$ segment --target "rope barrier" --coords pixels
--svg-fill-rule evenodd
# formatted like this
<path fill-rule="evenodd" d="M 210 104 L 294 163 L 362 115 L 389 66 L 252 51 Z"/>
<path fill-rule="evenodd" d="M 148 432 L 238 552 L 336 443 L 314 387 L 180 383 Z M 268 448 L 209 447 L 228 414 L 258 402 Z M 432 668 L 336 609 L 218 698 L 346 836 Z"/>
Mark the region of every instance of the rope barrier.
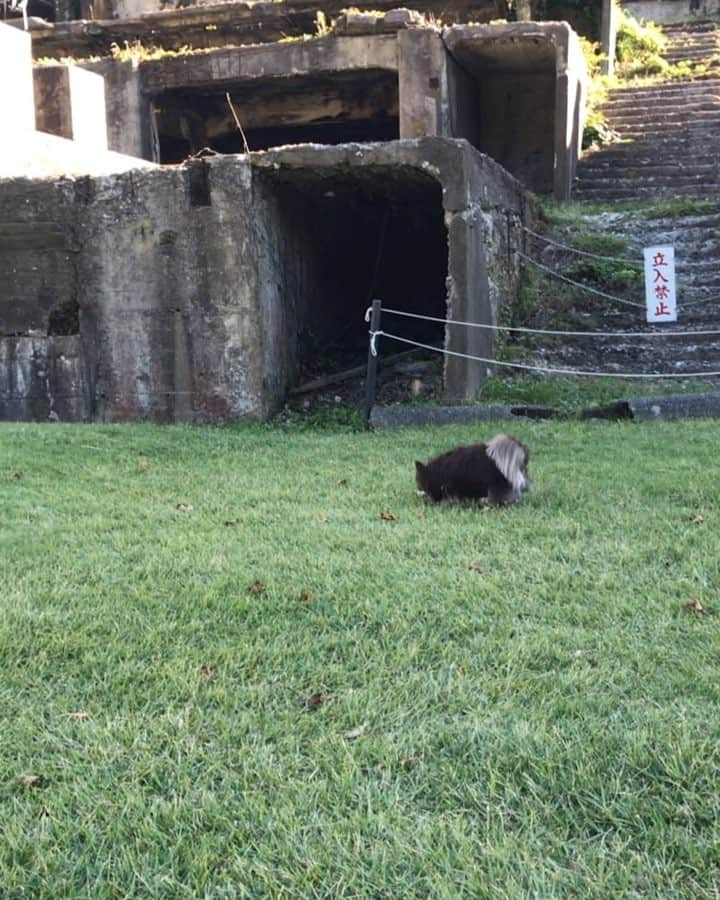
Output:
<path fill-rule="evenodd" d="M 720 376 L 720 370 L 703 372 L 665 373 L 617 373 L 572 369 L 516 363 L 481 357 L 457 351 L 453 351 L 414 341 L 382 330 L 370 331 L 371 347 L 375 346 L 376 338 L 382 336 L 409 345 L 428 350 L 433 350 L 447 355 L 485 363 L 491 366 L 497 366 L 569 376 L 585 376 L 624 379 L 657 379 L 690 378 L 698 377 L 707 378 Z"/>
<path fill-rule="evenodd" d="M 383 307 L 382 314 L 390 314 L 443 324 L 471 327 L 496 331 L 503 331 L 556 336 L 587 337 L 635 338 L 658 337 L 679 337 L 716 336 L 720 335 L 720 330 L 666 331 L 630 332 L 607 331 L 569 331 L 538 329 L 516 326 L 495 325 L 482 323 L 445 319 Z"/>
<path fill-rule="evenodd" d="M 588 251 L 585 251 L 575 247 L 558 242 L 536 232 L 526 226 L 522 226 L 523 230 L 534 237 L 556 247 L 584 256 L 604 261 L 630 264 L 642 268 L 645 262 L 638 260 L 634 260 L 627 258 L 606 256 Z"/>
<path fill-rule="evenodd" d="M 520 258 L 550 275 L 564 282 L 591 293 L 609 300 L 633 307 L 637 308 L 644 309 L 646 305 L 618 297 L 599 290 L 571 279 L 540 263 L 518 250 L 518 254 Z"/>

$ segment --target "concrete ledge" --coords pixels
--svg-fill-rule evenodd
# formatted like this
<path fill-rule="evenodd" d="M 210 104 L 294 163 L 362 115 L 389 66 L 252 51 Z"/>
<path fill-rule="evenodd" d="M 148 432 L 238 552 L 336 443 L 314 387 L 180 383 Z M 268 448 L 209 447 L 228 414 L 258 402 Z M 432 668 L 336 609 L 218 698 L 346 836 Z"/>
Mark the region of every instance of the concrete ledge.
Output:
<path fill-rule="evenodd" d="M 672 420 L 690 418 L 705 418 L 720 417 L 720 393 L 701 393 L 703 394 L 671 395 L 643 398 L 632 398 L 602 407 L 596 407 L 583 410 L 580 418 L 602 418 L 609 419 L 630 418 L 638 420 L 653 420 L 657 419 Z"/>
<path fill-rule="evenodd" d="M 370 417 L 370 426 L 376 430 L 406 427 L 470 424 L 481 421 L 524 419 L 522 418 L 541 419 L 556 418 L 560 414 L 550 407 L 526 405 L 484 404 L 469 406 L 431 406 L 419 407 L 411 406 L 373 407 Z"/>
<path fill-rule="evenodd" d="M 18 145 L 0 140 L 0 179 L 21 177 L 36 178 L 45 178 L 65 176 L 96 176 L 113 174 L 141 168 L 156 168 L 154 164 L 140 159 L 109 151 L 99 151 L 76 142 L 42 132 L 35 132 L 28 135 Z"/>
<path fill-rule="evenodd" d="M 470 424 L 478 421 L 525 419 L 560 419 L 573 417 L 552 407 L 527 404 L 479 404 L 468 406 L 408 406 L 372 407 L 369 425 L 376 430 L 407 427 Z M 677 420 L 691 418 L 720 418 L 720 393 L 704 393 L 627 399 L 603 406 L 591 407 L 581 410 L 578 415 L 581 420 L 596 419 L 612 420 L 629 419 L 641 421 L 656 420 Z"/>

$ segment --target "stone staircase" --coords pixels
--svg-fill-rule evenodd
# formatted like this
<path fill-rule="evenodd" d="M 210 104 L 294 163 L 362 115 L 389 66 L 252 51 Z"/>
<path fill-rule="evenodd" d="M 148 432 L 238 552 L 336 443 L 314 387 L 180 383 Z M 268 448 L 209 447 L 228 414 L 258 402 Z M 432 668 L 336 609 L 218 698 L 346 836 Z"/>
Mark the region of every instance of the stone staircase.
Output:
<path fill-rule="evenodd" d="M 683 61 L 703 74 L 637 87 L 628 86 L 611 90 L 604 107 L 608 125 L 619 137 L 619 142 L 586 151 L 578 165 L 573 200 L 599 202 L 673 196 L 710 196 L 720 194 L 720 25 L 713 23 L 666 26 L 665 31 L 671 41 L 665 56 L 670 63 Z"/>
<path fill-rule="evenodd" d="M 617 337 L 574 338 L 535 344 L 531 357 L 548 365 L 608 372 L 650 373 L 720 372 L 720 336 L 670 337 L 673 331 L 720 330 L 720 62 L 720 23 L 665 26 L 670 42 L 666 55 L 669 62 L 685 62 L 694 74 L 645 86 L 619 88 L 610 93 L 605 108 L 610 127 L 621 137 L 619 142 L 587 152 L 579 164 L 573 200 L 603 205 L 601 213 L 589 205 L 581 220 L 552 228 L 551 238 L 572 247 L 578 234 L 590 231 L 620 237 L 627 246 L 621 256 L 642 262 L 644 246 L 671 245 L 675 248 L 679 322 L 675 325 L 655 326 L 646 324 L 642 280 L 624 292 L 605 287 L 608 292 L 644 305 L 639 309 L 604 300 L 578 289 L 558 316 L 558 304 L 552 298 L 558 282 L 547 278 L 548 306 L 556 311 L 543 322 L 531 323 L 557 329 L 600 331 L 662 331 L 666 337 L 622 339 Z M 529 255 L 555 270 L 569 274 L 582 257 L 533 240 Z M 670 394 L 683 379 L 662 382 Z M 718 379 L 707 379 L 707 384 L 717 385 Z"/>

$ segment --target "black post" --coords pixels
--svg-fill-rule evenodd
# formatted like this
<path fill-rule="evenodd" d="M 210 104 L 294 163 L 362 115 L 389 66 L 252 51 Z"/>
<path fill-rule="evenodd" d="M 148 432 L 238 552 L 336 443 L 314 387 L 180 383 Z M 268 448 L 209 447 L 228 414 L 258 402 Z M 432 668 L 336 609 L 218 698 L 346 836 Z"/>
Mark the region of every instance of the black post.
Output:
<path fill-rule="evenodd" d="M 369 420 L 372 408 L 375 402 L 377 381 L 378 360 L 377 351 L 377 344 L 380 338 L 376 336 L 374 339 L 371 337 L 368 353 L 368 357 L 366 381 L 366 391 L 365 410 L 366 420 Z M 379 330 L 381 318 L 381 300 L 372 300 L 370 319 L 370 329 L 371 335 Z M 375 348 L 375 354 L 372 352 Z"/>

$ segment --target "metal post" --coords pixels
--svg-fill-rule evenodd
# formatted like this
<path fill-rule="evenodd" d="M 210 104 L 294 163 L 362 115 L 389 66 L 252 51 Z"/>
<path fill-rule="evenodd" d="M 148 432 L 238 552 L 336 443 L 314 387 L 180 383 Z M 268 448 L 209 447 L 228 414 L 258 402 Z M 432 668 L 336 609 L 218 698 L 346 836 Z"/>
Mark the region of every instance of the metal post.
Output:
<path fill-rule="evenodd" d="M 368 353 L 366 384 L 365 414 L 368 421 L 376 398 L 377 375 L 378 365 L 377 345 L 380 337 L 371 338 Z M 381 312 L 381 300 L 375 299 L 372 303 L 370 315 L 370 329 L 371 335 L 380 330 Z"/>

